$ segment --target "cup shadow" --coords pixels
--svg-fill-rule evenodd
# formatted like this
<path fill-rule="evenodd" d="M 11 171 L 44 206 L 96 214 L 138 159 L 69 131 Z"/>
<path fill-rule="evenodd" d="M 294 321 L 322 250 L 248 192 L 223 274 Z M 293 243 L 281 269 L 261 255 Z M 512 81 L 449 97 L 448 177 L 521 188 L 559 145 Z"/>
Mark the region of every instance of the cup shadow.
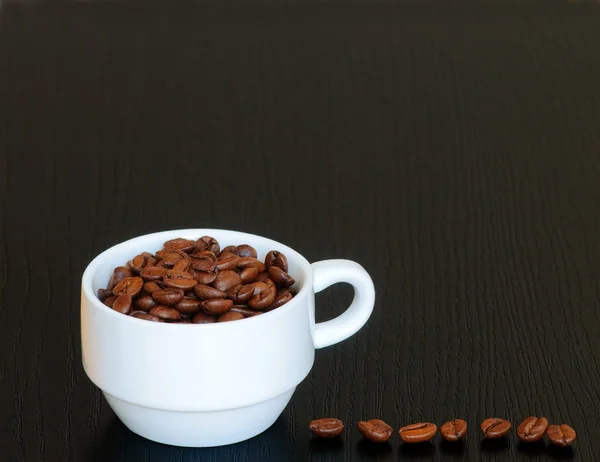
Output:
<path fill-rule="evenodd" d="M 340 437 L 330 438 L 323 438 L 313 437 L 309 442 L 309 447 L 311 452 L 320 453 L 336 454 L 342 452 L 344 445 L 343 441 Z"/>

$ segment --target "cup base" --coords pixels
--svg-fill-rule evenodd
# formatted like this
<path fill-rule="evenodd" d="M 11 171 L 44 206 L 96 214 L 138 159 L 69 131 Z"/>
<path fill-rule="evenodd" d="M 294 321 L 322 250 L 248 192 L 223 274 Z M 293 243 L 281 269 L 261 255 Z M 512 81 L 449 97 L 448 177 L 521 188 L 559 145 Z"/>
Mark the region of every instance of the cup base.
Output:
<path fill-rule="evenodd" d="M 295 388 L 266 401 L 245 407 L 220 411 L 195 412 L 191 411 L 169 411 L 150 408 L 119 399 L 103 391 L 103 393 L 109 405 L 125 426 L 138 435 L 153 441 L 170 445 L 186 447 L 211 447 L 232 444 L 246 440 L 260 434 L 271 426 L 278 418 L 290 400 Z"/>

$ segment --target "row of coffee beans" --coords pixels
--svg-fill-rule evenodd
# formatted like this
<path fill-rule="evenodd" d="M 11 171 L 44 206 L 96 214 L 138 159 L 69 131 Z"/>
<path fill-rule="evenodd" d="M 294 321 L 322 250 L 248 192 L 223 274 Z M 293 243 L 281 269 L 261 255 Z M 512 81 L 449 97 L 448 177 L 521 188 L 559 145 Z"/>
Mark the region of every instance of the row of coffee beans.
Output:
<path fill-rule="evenodd" d="M 217 240 L 209 236 L 204 236 L 196 240 L 179 238 L 166 241 L 162 248 L 154 253 L 144 252 L 136 256 L 124 266 L 116 267 L 106 288 L 98 290 L 98 297 L 105 304 L 117 312 L 148 321 L 187 324 L 203 324 L 238 320 L 257 315 L 280 307 L 292 299 L 296 292 L 291 287 L 296 281 L 288 273 L 288 263 L 285 254 L 275 250 L 268 252 L 263 262 L 258 259 L 256 249 L 246 244 L 228 246 L 221 250 Z"/>
<path fill-rule="evenodd" d="M 531 416 L 524 420 L 517 428 L 517 434 L 522 442 L 538 442 L 546 433 L 551 443 L 562 447 L 566 447 L 572 444 L 576 437 L 575 431 L 569 426 L 565 424 L 557 425 L 549 425 L 547 418 Z M 429 441 L 437 434 L 437 425 L 428 422 L 408 425 L 399 429 L 399 437 L 406 443 L 420 443 Z M 392 435 L 393 429 L 390 425 L 379 419 L 358 422 L 357 426 L 362 435 L 371 441 L 379 443 L 388 441 Z M 322 418 L 310 422 L 309 429 L 314 435 L 324 438 L 332 438 L 340 435 L 344 431 L 344 426 L 341 420 L 334 418 Z M 512 426 L 507 420 L 496 418 L 488 418 L 481 423 L 480 428 L 484 436 L 491 439 L 507 437 Z M 440 429 L 440 433 L 446 441 L 455 442 L 464 439 L 467 433 L 467 421 L 456 419 L 445 423 Z"/>

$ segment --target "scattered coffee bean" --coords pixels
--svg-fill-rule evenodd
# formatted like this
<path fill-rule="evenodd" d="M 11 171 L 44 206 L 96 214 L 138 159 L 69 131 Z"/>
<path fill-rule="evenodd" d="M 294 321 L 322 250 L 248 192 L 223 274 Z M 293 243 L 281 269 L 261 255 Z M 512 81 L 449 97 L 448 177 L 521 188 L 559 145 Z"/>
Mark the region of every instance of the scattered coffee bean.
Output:
<path fill-rule="evenodd" d="M 225 322 L 239 320 L 243 319 L 246 317 L 244 315 L 238 312 L 233 312 L 229 311 L 220 316 L 217 320 L 217 322 Z"/>
<path fill-rule="evenodd" d="M 576 437 L 576 432 L 570 426 L 565 424 L 559 425 L 550 425 L 547 430 L 547 434 L 549 439 L 552 444 L 562 447 L 566 447 L 572 444 Z"/>
<path fill-rule="evenodd" d="M 309 430 L 316 436 L 323 438 L 333 438 L 338 436 L 344 431 L 344 426 L 341 420 L 334 418 L 323 418 L 314 420 L 309 423 Z"/>
<path fill-rule="evenodd" d="M 146 320 L 175 323 L 204 323 L 232 321 L 262 314 L 278 308 L 291 300 L 296 292 L 288 287 L 294 283 L 294 278 L 287 274 L 288 264 L 285 254 L 273 249 L 266 256 L 264 262 L 258 259 L 256 249 L 248 244 L 230 245 L 221 250 L 218 241 L 208 235 L 197 240 L 178 238 L 169 240 L 155 253 L 143 252 L 133 257 L 126 266 L 119 266 L 114 269 L 106 289 L 98 289 L 98 299 L 116 311 Z"/>
<path fill-rule="evenodd" d="M 542 439 L 549 425 L 548 420 L 544 417 L 538 417 L 532 416 L 525 419 L 517 428 L 517 432 L 518 436 L 522 441 L 527 442 L 536 442 Z"/>
<path fill-rule="evenodd" d="M 492 439 L 505 437 L 509 432 L 511 428 L 511 423 L 503 419 L 497 418 L 488 418 L 482 422 L 480 426 L 481 430 L 486 437 Z"/>
<path fill-rule="evenodd" d="M 463 420 L 459 419 L 455 419 L 445 423 L 441 426 L 440 431 L 441 434 L 444 439 L 451 442 L 462 440 L 466 436 L 467 430 L 467 422 Z"/>
<path fill-rule="evenodd" d="M 377 419 L 374 419 L 366 421 L 359 421 L 357 425 L 359 430 L 364 437 L 374 442 L 379 443 L 385 442 L 389 440 L 392 435 L 393 431 L 392 427 L 381 420 Z"/>
<path fill-rule="evenodd" d="M 151 309 L 148 314 L 155 316 L 165 321 L 178 321 L 181 319 L 181 315 L 179 311 L 175 308 L 163 305 L 158 305 Z"/>
<path fill-rule="evenodd" d="M 419 443 L 431 440 L 435 435 L 437 431 L 437 426 L 432 423 L 417 423 L 409 425 L 402 427 L 399 431 L 399 435 L 402 440 L 407 443 Z"/>

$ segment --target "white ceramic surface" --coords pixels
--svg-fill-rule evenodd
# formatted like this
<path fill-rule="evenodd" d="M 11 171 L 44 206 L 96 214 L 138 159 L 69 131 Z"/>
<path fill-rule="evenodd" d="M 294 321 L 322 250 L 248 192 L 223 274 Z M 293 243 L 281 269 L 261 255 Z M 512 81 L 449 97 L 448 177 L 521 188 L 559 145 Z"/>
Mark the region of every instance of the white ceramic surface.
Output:
<path fill-rule="evenodd" d="M 375 292 L 371 278 L 359 264 L 346 260 L 329 260 L 311 264 L 291 248 L 266 238 L 239 232 L 210 229 L 189 229 L 156 233 L 135 238 L 108 249 L 93 260 L 84 273 L 82 281 L 81 324 L 83 366 L 88 376 L 103 392 L 110 406 L 127 427 L 136 433 L 154 441 L 181 446 L 203 447 L 230 444 L 253 437 L 272 425 L 288 403 L 296 387 L 308 374 L 313 364 L 315 350 L 341 341 L 358 331 L 367 321 L 373 309 Z M 297 295 L 282 307 L 262 315 L 234 322 L 202 325 L 154 323 L 125 316 L 108 308 L 97 299 L 97 290 L 106 285 L 113 269 L 141 252 L 159 249 L 166 240 L 179 237 L 196 239 L 205 235 L 214 236 L 222 246 L 246 243 L 255 247 L 261 260 L 272 249 L 282 251 L 288 258 L 289 272 L 296 280 Z M 337 282 L 348 282 L 354 286 L 355 296 L 351 305 L 343 314 L 332 320 L 315 324 L 314 294 Z"/>

